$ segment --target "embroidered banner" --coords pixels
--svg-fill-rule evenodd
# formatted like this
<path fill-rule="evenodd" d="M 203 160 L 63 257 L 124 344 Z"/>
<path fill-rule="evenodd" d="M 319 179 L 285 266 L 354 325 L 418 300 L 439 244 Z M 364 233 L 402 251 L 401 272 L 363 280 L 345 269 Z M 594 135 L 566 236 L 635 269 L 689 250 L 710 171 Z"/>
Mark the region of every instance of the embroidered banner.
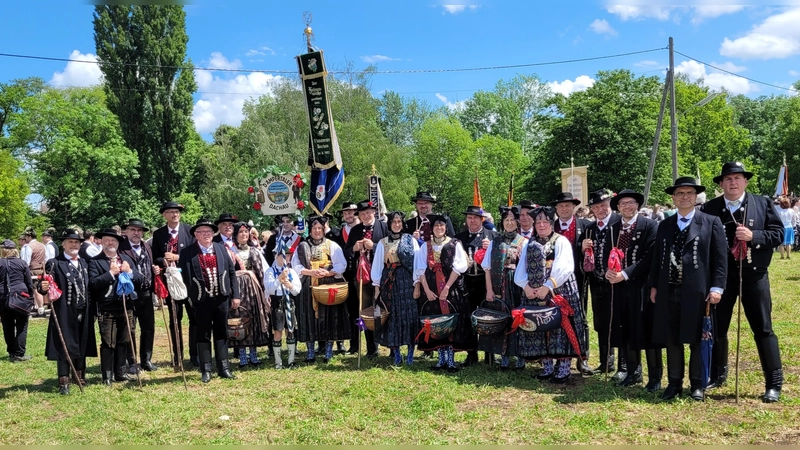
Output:
<path fill-rule="evenodd" d="M 314 169 L 327 169 L 335 166 L 341 168 L 342 163 L 329 103 L 327 99 L 326 80 L 327 72 L 325 68 L 322 50 L 297 56 L 309 124 L 309 165 Z"/>

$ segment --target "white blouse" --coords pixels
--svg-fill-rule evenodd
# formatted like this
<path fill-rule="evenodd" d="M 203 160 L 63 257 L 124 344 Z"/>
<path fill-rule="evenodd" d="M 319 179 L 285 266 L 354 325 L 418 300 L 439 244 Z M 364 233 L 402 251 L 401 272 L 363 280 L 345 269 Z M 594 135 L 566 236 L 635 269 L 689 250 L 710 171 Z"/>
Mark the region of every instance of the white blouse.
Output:
<path fill-rule="evenodd" d="M 549 276 L 555 280 L 557 286 L 554 286 L 552 280 L 549 279 L 544 282 L 544 286 L 548 287 L 551 291 L 567 282 L 574 273 L 574 259 L 571 245 L 566 237 L 560 236 L 555 240 L 555 258 L 553 261 Z M 519 287 L 523 287 L 528 284 L 527 263 L 527 253 L 528 245 L 525 245 L 520 252 L 518 267 L 515 273 L 514 281 Z"/>
<path fill-rule="evenodd" d="M 340 246 L 332 240 L 326 239 L 330 247 L 330 259 L 333 266 L 331 271 L 338 274 L 337 278 L 341 278 L 341 274 L 347 269 L 347 262 Z M 300 262 L 299 256 L 298 258 L 299 251 L 294 251 L 291 261 L 291 266 L 299 275 L 302 270 L 307 268 Z M 310 243 L 308 247 L 311 247 Z"/>
<path fill-rule="evenodd" d="M 428 258 L 428 248 L 426 242 L 425 245 L 421 246 L 415 253 L 414 266 L 414 273 L 413 277 L 414 283 L 419 282 L 420 278 L 424 273 L 427 268 Z M 456 246 L 456 250 L 454 258 L 452 270 L 459 274 L 465 273 L 468 267 L 467 255 L 459 241 Z M 443 246 L 451 240 L 449 237 L 442 245 L 437 245 L 431 240 L 430 242 L 433 246 L 433 251 L 440 251 Z"/>
<path fill-rule="evenodd" d="M 381 239 L 375 247 L 374 250 L 374 256 L 370 275 L 371 277 L 373 286 L 379 286 L 380 284 L 382 273 L 385 265 L 384 262 L 384 251 L 385 253 L 384 239 Z M 416 239 L 411 238 L 414 253 L 416 259 L 416 254 L 419 249 L 419 245 Z"/>

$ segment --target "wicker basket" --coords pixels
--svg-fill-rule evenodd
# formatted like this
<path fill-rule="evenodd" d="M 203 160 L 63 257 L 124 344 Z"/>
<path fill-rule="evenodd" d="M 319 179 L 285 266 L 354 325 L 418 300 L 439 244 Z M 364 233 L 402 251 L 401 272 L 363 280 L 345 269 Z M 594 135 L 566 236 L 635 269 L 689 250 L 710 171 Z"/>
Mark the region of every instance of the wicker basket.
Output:
<path fill-rule="evenodd" d="M 317 286 L 311 286 L 312 297 L 318 304 L 328 306 L 338 305 L 346 301 L 348 294 L 348 283 L 334 283 L 332 284 L 328 284 Z"/>
<path fill-rule="evenodd" d="M 481 306 L 471 314 L 471 319 L 473 327 L 477 334 L 481 336 L 493 336 L 505 332 L 513 317 L 507 311 L 500 311 L 483 307 L 484 301 Z M 507 310 L 506 305 L 500 300 L 494 300 L 498 302 Z"/>
<path fill-rule="evenodd" d="M 430 331 L 429 337 L 434 339 L 441 340 L 449 338 L 454 332 L 458 322 L 458 314 L 446 314 L 440 315 L 419 316 L 423 331 L 429 327 Z"/>
<path fill-rule="evenodd" d="M 374 306 L 370 306 L 360 312 L 360 316 L 366 328 L 371 331 L 375 331 L 374 310 Z M 389 316 L 389 312 L 385 305 L 381 305 L 381 317 L 380 315 L 381 326 L 384 326 L 388 320 Z"/>

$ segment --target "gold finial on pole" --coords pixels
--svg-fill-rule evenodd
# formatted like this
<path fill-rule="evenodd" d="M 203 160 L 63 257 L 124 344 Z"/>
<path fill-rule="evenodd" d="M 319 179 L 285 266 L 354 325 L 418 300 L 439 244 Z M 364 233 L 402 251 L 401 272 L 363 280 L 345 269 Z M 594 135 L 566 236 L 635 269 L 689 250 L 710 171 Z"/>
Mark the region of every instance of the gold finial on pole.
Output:
<path fill-rule="evenodd" d="M 377 176 L 377 172 L 376 168 L 374 164 L 372 164 L 372 174 L 373 176 Z"/>
<path fill-rule="evenodd" d="M 312 14 L 309 10 L 303 13 L 303 18 L 306 24 L 304 31 L 306 38 L 306 44 L 310 52 L 312 48 L 312 41 L 314 37 L 313 31 L 310 25 L 312 21 Z"/>

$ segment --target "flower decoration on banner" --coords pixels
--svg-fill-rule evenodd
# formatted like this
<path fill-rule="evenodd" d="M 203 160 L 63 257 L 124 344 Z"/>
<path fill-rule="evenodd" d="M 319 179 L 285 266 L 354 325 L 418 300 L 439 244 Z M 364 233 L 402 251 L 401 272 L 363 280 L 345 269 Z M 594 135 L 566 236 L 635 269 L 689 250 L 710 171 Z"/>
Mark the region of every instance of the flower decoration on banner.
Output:
<path fill-rule="evenodd" d="M 247 207 L 251 212 L 251 220 L 258 229 L 268 228 L 276 224 L 273 216 L 288 214 L 302 219 L 305 215 L 305 210 L 308 203 L 307 193 L 304 189 L 307 185 L 307 175 L 296 168 L 290 168 L 271 165 L 250 175 L 252 185 L 246 186 L 249 202 Z"/>

